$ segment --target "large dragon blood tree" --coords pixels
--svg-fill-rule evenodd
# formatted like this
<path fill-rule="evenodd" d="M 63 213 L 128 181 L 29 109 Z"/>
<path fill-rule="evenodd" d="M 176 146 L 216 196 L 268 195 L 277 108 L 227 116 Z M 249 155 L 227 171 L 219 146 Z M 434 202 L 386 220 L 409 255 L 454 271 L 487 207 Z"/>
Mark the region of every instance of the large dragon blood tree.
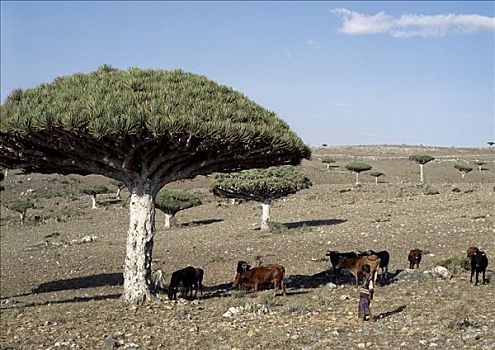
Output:
<path fill-rule="evenodd" d="M 57 78 L 53 82 L 30 89 L 12 91 L 1 108 L 0 137 L 0 165 L 9 168 L 17 168 L 27 172 L 70 174 L 100 174 L 124 183 L 130 192 L 130 217 L 126 248 L 123 300 L 126 304 L 141 304 L 150 297 L 152 250 L 155 231 L 155 196 L 165 184 L 178 180 L 215 172 L 230 172 L 250 168 L 286 164 L 298 164 L 304 158 L 310 158 L 310 150 L 288 126 L 273 113 L 259 106 L 240 93 L 201 76 L 177 70 L 171 71 L 133 68 L 126 71 L 103 66 L 97 71 Z"/>

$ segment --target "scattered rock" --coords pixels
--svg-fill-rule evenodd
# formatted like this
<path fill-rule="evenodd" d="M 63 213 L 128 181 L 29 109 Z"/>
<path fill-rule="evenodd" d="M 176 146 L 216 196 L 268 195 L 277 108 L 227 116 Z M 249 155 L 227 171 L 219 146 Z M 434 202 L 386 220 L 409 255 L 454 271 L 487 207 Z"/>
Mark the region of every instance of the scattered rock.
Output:
<path fill-rule="evenodd" d="M 453 276 L 448 269 L 442 266 L 436 266 L 430 270 L 424 271 L 424 273 L 428 273 L 435 277 L 439 277 L 443 279 L 451 279 Z"/>
<path fill-rule="evenodd" d="M 105 339 L 105 343 L 104 341 L 105 347 L 107 349 L 115 349 L 117 347 L 117 343 L 111 336 L 107 336 Z"/>
<path fill-rule="evenodd" d="M 326 287 L 326 288 L 331 289 L 335 289 L 339 287 L 335 284 L 331 282 L 327 284 Z"/>

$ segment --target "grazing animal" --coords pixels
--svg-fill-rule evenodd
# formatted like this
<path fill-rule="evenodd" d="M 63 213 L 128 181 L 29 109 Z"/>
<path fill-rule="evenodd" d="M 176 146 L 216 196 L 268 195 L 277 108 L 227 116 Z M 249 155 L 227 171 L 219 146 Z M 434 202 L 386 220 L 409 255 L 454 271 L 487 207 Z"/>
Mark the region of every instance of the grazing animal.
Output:
<path fill-rule="evenodd" d="M 375 255 L 368 255 L 370 256 L 350 257 L 340 257 L 339 261 L 336 268 L 343 268 L 347 269 L 355 276 L 356 280 L 356 288 L 359 284 L 359 275 L 362 270 L 364 265 L 368 264 L 370 267 L 371 274 L 373 282 L 376 282 L 378 269 L 380 265 L 380 258 Z"/>
<path fill-rule="evenodd" d="M 203 293 L 203 287 L 202 283 L 204 275 L 204 270 L 200 268 L 195 268 L 196 274 L 196 283 L 192 285 L 194 286 L 196 290 L 196 297 L 199 289 L 201 296 Z"/>
<path fill-rule="evenodd" d="M 330 262 L 332 266 L 334 274 L 336 281 L 339 281 L 340 277 L 340 270 L 337 266 L 339 262 L 340 257 L 353 258 L 357 258 L 358 254 L 355 252 L 345 252 L 331 251 L 327 251 L 326 256 L 329 256 Z"/>
<path fill-rule="evenodd" d="M 488 259 L 486 255 L 483 251 L 478 250 L 472 254 L 471 257 L 471 276 L 470 281 L 472 284 L 473 275 L 476 274 L 475 283 L 475 285 L 479 285 L 478 284 L 479 273 L 482 273 L 482 284 L 486 283 L 485 275 L 488 264 Z"/>
<path fill-rule="evenodd" d="M 422 253 L 423 251 L 419 249 L 415 249 L 411 250 L 408 256 L 408 259 L 410 263 L 410 269 L 413 269 L 415 264 L 418 269 L 419 269 L 419 265 L 421 261 L 422 257 Z"/>
<path fill-rule="evenodd" d="M 467 258 L 472 258 L 478 251 L 479 253 L 479 249 L 476 247 L 472 246 L 468 248 L 467 253 Z"/>
<path fill-rule="evenodd" d="M 385 250 L 376 252 L 372 250 L 369 250 L 361 253 L 361 255 L 365 256 L 374 255 L 378 256 L 380 259 L 380 266 L 379 266 L 381 270 L 380 279 L 381 282 L 385 282 L 388 276 L 388 268 L 390 257 L 390 256 L 389 252 Z"/>
<path fill-rule="evenodd" d="M 255 297 L 259 285 L 272 282 L 274 284 L 275 296 L 277 293 L 277 288 L 279 287 L 282 289 L 283 295 L 286 295 L 285 280 L 285 268 L 280 265 L 269 265 L 265 266 L 256 267 L 252 268 L 246 272 L 241 272 L 236 274 L 233 286 L 235 288 L 244 283 L 249 284 L 253 288 L 253 292 L 252 296 Z"/>
<path fill-rule="evenodd" d="M 184 286 L 185 292 L 185 296 L 187 299 L 189 292 L 192 299 L 193 297 L 193 290 L 195 290 L 195 297 L 199 289 L 202 295 L 202 283 L 204 272 L 201 268 L 195 268 L 191 266 L 187 266 L 187 267 L 180 270 L 175 271 L 172 275 L 168 290 L 168 298 L 172 300 L 177 298 L 177 292 L 180 285 Z"/>

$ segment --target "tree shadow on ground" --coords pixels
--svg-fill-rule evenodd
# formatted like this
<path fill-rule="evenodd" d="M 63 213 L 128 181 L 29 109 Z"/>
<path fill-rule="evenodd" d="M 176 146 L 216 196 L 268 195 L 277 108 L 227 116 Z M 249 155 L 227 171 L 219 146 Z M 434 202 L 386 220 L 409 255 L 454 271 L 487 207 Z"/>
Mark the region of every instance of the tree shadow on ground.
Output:
<path fill-rule="evenodd" d="M 37 288 L 32 289 L 32 293 L 44 293 L 67 290 L 87 288 L 92 288 L 104 286 L 122 286 L 124 282 L 123 275 L 122 273 L 106 273 L 102 274 L 66 279 L 53 281 L 41 284 Z"/>
<path fill-rule="evenodd" d="M 98 200 L 98 202 L 97 204 L 100 208 L 109 207 L 113 205 L 122 205 L 123 201 L 122 199 L 114 198 L 110 198 L 106 199 Z"/>
<path fill-rule="evenodd" d="M 48 305 L 59 304 L 73 303 L 82 302 L 95 301 L 102 300 L 119 299 L 122 294 L 109 294 L 105 295 L 88 296 L 80 297 L 75 297 L 67 299 L 59 300 L 54 300 L 56 301 L 51 300 L 40 302 L 31 302 L 26 304 L 20 303 L 13 304 L 12 306 L 6 307 L 1 307 L 2 310 L 6 309 L 25 308 Z"/>
<path fill-rule="evenodd" d="M 289 229 L 300 228 L 306 226 L 320 226 L 335 225 L 343 223 L 347 221 L 348 220 L 342 219 L 323 219 L 319 220 L 309 220 L 297 222 L 286 223 L 282 224 Z"/>
<path fill-rule="evenodd" d="M 192 226 L 207 225 L 219 222 L 223 222 L 225 220 L 221 219 L 207 219 L 203 220 L 200 220 L 192 221 L 188 223 L 183 223 L 179 225 L 185 227 Z"/>

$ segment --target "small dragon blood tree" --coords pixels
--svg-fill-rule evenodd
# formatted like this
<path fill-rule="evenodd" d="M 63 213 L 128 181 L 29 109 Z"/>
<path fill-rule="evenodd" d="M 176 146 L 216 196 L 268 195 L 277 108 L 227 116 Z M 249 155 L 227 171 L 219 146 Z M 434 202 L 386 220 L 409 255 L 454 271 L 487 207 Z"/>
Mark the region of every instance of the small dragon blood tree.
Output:
<path fill-rule="evenodd" d="M 303 189 L 309 188 L 312 184 L 309 178 L 295 169 L 294 167 L 284 166 L 286 167 L 271 167 L 267 169 L 257 169 L 245 170 L 237 173 L 223 174 L 216 176 L 212 191 L 215 195 L 227 198 L 238 198 L 260 202 L 262 205 L 262 212 L 261 231 L 270 229 L 268 223 L 270 217 L 270 205 L 273 200 L 293 194 Z"/>

